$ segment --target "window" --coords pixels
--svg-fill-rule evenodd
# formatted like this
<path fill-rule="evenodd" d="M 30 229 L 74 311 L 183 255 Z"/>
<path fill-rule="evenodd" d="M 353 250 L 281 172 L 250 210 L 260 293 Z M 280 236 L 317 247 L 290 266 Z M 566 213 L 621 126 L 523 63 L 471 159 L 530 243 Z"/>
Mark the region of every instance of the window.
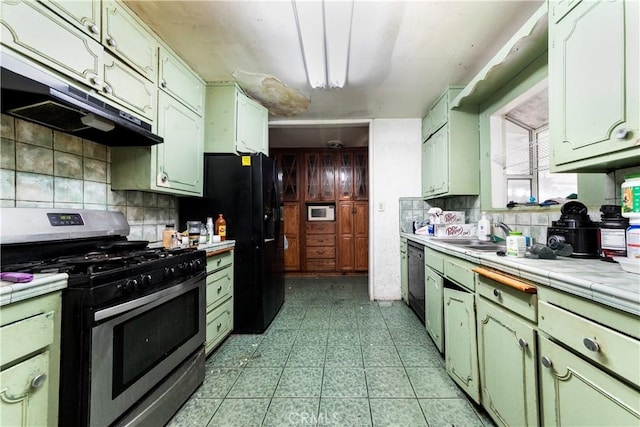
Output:
<path fill-rule="evenodd" d="M 532 200 L 536 203 L 555 198 L 564 198 L 577 191 L 577 175 L 566 173 L 549 173 L 550 160 L 548 101 L 547 81 L 545 80 L 514 100 L 490 117 L 491 150 L 492 202 L 493 207 L 505 207 L 508 202 L 526 203 Z"/>

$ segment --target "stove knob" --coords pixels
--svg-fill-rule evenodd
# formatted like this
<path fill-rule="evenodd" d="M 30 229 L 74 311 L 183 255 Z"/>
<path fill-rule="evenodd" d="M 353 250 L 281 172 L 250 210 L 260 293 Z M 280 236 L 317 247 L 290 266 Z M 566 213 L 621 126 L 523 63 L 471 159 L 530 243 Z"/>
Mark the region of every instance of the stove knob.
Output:
<path fill-rule="evenodd" d="M 152 276 L 148 274 L 146 275 L 142 275 L 141 278 L 141 283 L 142 287 L 147 287 L 151 286 L 152 282 Z"/>
<path fill-rule="evenodd" d="M 164 270 L 164 277 L 167 278 L 172 278 L 175 274 L 175 268 L 173 267 L 166 267 Z"/>
<path fill-rule="evenodd" d="M 134 291 L 137 287 L 138 285 L 138 281 L 135 279 L 130 279 L 128 280 L 127 280 L 123 287 L 124 292 L 126 293 L 130 293 Z"/>

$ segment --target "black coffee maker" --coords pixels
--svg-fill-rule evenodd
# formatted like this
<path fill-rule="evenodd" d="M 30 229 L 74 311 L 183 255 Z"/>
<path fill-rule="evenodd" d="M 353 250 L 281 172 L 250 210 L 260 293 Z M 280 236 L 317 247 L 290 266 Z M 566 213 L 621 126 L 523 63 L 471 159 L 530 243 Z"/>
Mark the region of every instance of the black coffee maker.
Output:
<path fill-rule="evenodd" d="M 552 221 L 552 226 L 547 228 L 547 245 L 553 248 L 565 243 L 571 244 L 573 251 L 571 257 L 582 258 L 598 258 L 598 247 L 597 240 L 599 223 L 591 221 L 588 215 L 588 210 L 585 205 L 577 201 L 571 201 L 564 204 L 561 208 L 561 215 L 560 219 L 556 221 Z"/>

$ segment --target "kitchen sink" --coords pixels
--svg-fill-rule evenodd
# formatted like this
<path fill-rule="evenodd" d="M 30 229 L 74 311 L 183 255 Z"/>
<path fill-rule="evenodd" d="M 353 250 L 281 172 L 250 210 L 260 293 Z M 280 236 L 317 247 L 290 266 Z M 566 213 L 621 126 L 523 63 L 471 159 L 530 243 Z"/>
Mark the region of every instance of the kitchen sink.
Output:
<path fill-rule="evenodd" d="M 501 243 L 497 243 L 491 242 L 481 241 L 477 239 L 437 239 L 438 242 L 449 244 L 477 251 L 493 251 L 506 250 L 506 245 Z"/>

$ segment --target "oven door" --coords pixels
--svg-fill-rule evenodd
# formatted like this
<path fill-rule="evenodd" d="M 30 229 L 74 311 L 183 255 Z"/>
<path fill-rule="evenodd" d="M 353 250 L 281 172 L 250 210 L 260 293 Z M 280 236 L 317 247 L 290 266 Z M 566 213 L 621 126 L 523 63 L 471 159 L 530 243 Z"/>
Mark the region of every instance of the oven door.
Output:
<path fill-rule="evenodd" d="M 203 346 L 205 338 L 205 319 L 204 306 L 205 272 L 149 295 L 95 312 L 92 333 L 90 397 L 90 425 L 108 425 L 121 416 L 191 354 Z"/>

